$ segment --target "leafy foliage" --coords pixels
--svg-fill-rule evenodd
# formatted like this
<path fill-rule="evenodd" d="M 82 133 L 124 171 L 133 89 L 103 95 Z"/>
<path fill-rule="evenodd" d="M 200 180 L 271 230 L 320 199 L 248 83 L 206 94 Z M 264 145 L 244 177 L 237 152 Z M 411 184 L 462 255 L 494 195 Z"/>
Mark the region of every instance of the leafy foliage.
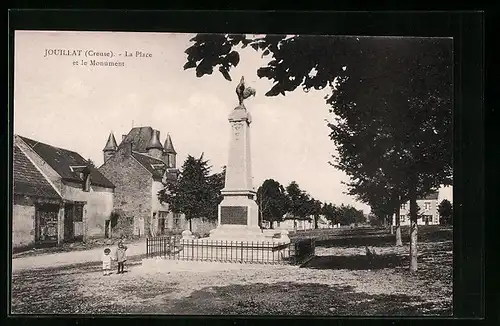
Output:
<path fill-rule="evenodd" d="M 331 203 L 325 203 L 322 208 L 322 214 L 324 215 L 327 220 L 331 222 L 331 224 L 335 224 L 340 223 L 341 217 L 341 213 L 335 205 Z"/>
<path fill-rule="evenodd" d="M 448 225 L 453 223 L 453 208 L 452 204 L 449 200 L 445 199 L 443 199 L 440 203 L 438 207 L 438 210 L 440 217 L 441 224 L 446 224 Z"/>
<path fill-rule="evenodd" d="M 320 201 L 313 198 L 310 201 L 309 205 L 310 209 L 310 212 L 314 219 L 314 228 L 317 229 L 318 227 L 318 222 L 319 218 L 322 213 L 322 209 L 323 205 Z"/>
<path fill-rule="evenodd" d="M 288 197 L 289 205 L 288 214 L 289 212 L 290 219 L 299 220 L 308 220 L 310 215 L 312 211 L 311 206 L 311 199 L 309 195 L 304 190 L 300 189 L 299 185 L 293 180 L 286 188 L 286 192 Z"/>
<path fill-rule="evenodd" d="M 339 224 L 344 225 L 357 224 L 365 222 L 365 218 L 363 212 L 350 205 L 345 205 L 343 204 L 339 207 L 338 207 L 340 219 Z"/>
<path fill-rule="evenodd" d="M 168 182 L 163 189 L 159 191 L 158 195 L 160 201 L 169 205 L 169 209 L 175 213 L 180 213 L 184 214 L 187 220 L 203 217 L 212 220 L 217 219 L 217 207 L 222 199 L 220 191 L 224 187 L 225 169 L 220 173 L 210 175 L 211 168 L 208 164 L 208 160 L 203 160 L 203 153 L 198 159 L 190 155 L 187 157 L 181 169 L 178 179 L 174 182 Z"/>
<path fill-rule="evenodd" d="M 289 202 L 284 187 L 278 182 L 272 179 L 266 179 L 263 183 L 258 189 L 257 194 L 257 201 L 262 219 L 270 222 L 271 229 L 273 227 L 273 223 L 282 221 L 284 215 L 288 210 Z"/>

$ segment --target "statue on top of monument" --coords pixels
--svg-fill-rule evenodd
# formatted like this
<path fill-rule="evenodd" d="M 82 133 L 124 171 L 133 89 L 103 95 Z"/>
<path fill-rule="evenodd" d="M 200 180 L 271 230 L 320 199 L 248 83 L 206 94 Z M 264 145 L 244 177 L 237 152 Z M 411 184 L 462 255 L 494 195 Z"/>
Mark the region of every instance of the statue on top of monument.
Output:
<path fill-rule="evenodd" d="M 236 92 L 238 96 L 239 101 L 239 105 L 244 108 L 243 100 L 246 99 L 251 96 L 255 96 L 256 92 L 254 88 L 249 87 L 245 87 L 244 79 L 243 75 L 240 81 L 240 82 L 236 88 Z"/>

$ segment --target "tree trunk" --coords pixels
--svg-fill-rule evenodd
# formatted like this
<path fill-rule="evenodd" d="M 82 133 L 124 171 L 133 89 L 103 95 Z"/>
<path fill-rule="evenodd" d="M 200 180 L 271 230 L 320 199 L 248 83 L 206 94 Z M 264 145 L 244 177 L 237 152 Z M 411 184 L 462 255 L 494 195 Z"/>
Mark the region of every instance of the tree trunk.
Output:
<path fill-rule="evenodd" d="M 273 222 L 274 224 L 274 221 L 270 221 L 270 229 L 274 229 Z"/>
<path fill-rule="evenodd" d="M 400 204 L 399 199 L 396 203 L 395 215 L 396 233 L 396 246 L 402 246 L 401 228 L 400 223 Z"/>
<path fill-rule="evenodd" d="M 314 228 L 317 229 L 318 227 L 318 218 L 316 215 L 314 218 Z"/>
<path fill-rule="evenodd" d="M 192 219 L 189 219 L 189 229 L 191 233 L 192 231 Z"/>
<path fill-rule="evenodd" d="M 417 233 L 418 229 L 417 224 L 417 204 L 415 190 L 412 186 L 410 189 L 410 271 L 414 272 L 417 271 L 417 257 L 418 253 L 417 248 Z"/>

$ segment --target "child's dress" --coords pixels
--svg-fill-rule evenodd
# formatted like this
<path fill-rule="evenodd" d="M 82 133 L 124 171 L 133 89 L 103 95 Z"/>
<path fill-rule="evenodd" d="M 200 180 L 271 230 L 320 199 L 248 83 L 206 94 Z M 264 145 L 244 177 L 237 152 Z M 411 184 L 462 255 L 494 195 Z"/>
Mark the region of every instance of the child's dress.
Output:
<path fill-rule="evenodd" d="M 112 271 L 111 270 L 111 264 L 112 258 L 111 254 L 105 255 L 107 254 L 103 254 L 102 258 L 103 268 L 104 273 Z"/>

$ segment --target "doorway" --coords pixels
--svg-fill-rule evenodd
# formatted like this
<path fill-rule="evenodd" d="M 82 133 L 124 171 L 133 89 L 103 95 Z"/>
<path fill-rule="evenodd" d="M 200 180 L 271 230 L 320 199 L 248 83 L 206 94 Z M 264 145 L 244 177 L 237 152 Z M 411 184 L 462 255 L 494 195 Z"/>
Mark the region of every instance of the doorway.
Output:
<path fill-rule="evenodd" d="M 65 241 L 69 241 L 73 240 L 74 236 L 74 205 L 72 204 L 65 204 L 64 209 L 64 239 Z"/>
<path fill-rule="evenodd" d="M 166 224 L 167 212 L 163 211 L 159 211 L 158 214 L 158 232 L 160 235 L 164 235 L 165 233 L 166 228 Z"/>
<path fill-rule="evenodd" d="M 36 206 L 35 217 L 35 241 L 37 245 L 57 245 L 58 239 L 58 219 L 59 205 L 51 204 L 41 204 Z"/>

